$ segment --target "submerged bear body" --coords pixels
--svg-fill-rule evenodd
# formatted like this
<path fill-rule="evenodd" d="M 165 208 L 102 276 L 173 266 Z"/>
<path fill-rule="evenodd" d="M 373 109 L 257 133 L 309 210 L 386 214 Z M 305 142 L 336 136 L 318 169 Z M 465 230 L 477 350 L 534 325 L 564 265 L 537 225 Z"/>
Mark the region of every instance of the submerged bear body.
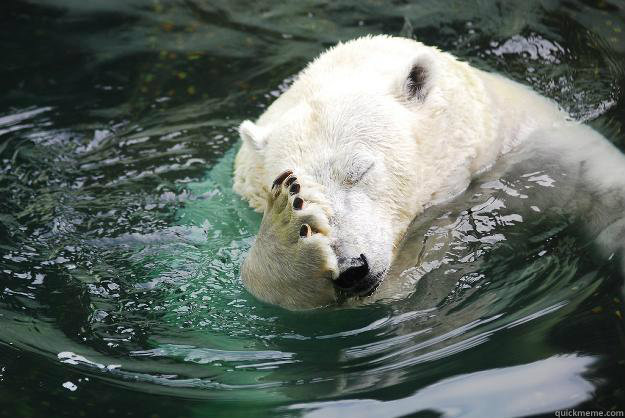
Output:
<path fill-rule="evenodd" d="M 565 148 L 562 158 L 573 165 L 585 158 L 582 143 L 601 151 L 598 160 L 609 160 L 611 174 L 615 170 L 625 178 L 623 156 L 595 132 L 574 122 L 551 101 L 515 82 L 478 70 L 439 50 L 408 39 L 380 36 L 357 39 L 337 46 L 324 53 L 299 74 L 292 86 L 267 109 L 256 122 L 244 121 L 239 129 L 243 142 L 235 161 L 235 191 L 248 200 L 252 207 L 264 213 L 258 236 L 240 272 L 246 287 L 260 299 L 292 309 L 313 308 L 355 298 L 392 294 L 398 278 L 388 277 L 411 222 L 427 208 L 449 200 L 463 192 L 475 176 L 493 167 L 502 157 L 512 151 L 541 152 L 540 138 L 544 137 L 552 144 L 544 149 L 557 155 Z M 621 183 L 607 185 L 603 180 L 605 166 L 591 161 L 582 176 L 620 197 Z M 572 148 L 561 140 L 578 141 Z M 613 205 L 619 206 L 623 201 L 617 196 Z M 617 226 L 615 234 L 623 233 Z"/>

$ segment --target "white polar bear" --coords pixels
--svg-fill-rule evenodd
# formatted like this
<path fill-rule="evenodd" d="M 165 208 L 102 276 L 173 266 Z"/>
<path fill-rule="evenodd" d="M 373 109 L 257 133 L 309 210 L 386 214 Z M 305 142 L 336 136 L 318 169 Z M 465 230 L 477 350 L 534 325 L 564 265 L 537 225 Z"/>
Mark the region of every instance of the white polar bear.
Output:
<path fill-rule="evenodd" d="M 557 154 L 565 152 L 573 165 L 588 148 L 601 154 L 601 163 L 586 170 L 585 176 L 597 183 L 617 172 L 625 179 L 623 156 L 614 147 L 590 129 L 571 121 L 555 104 L 516 82 L 476 69 L 446 53 L 412 40 L 385 36 L 375 36 L 358 39 L 332 47 L 305 68 L 290 88 L 267 109 L 256 122 L 244 121 L 239 128 L 243 143 L 236 158 L 234 187 L 255 209 L 264 213 L 258 237 L 242 267 L 241 276 L 248 290 L 262 300 L 293 309 L 317 307 L 350 298 L 370 295 L 385 278 L 402 238 L 412 220 L 430 206 L 450 199 L 465 190 L 474 176 L 490 168 L 503 154 L 541 137 L 558 138 L 583 137 L 585 142 L 572 148 L 568 141 L 558 149 L 559 139 L 550 140 Z"/>

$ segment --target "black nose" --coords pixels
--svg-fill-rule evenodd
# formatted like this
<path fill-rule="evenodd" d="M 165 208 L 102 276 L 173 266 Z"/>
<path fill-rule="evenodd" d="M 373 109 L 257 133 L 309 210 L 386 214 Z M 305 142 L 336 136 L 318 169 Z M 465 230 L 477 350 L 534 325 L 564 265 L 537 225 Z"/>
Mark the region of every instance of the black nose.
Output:
<path fill-rule="evenodd" d="M 346 290 L 355 288 L 369 275 L 369 266 L 366 258 L 364 254 L 361 254 L 359 258 L 339 259 L 339 266 L 342 271 L 339 276 L 335 281 L 335 285 L 340 288 Z"/>

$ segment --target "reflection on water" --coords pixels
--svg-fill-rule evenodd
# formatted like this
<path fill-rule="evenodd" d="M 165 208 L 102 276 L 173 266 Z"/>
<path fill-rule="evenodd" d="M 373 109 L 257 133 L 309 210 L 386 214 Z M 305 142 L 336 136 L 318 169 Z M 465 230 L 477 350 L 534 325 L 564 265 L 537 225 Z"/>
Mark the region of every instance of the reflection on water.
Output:
<path fill-rule="evenodd" d="M 0 39 L 4 57 L 0 72 L 0 282 L 0 416 L 228 416 L 405 416 L 419 413 L 449 416 L 518 416 L 546 414 L 559 408 L 625 409 L 622 278 L 618 259 L 600 255 L 579 227 L 586 222 L 564 203 L 546 199 L 556 187 L 573 201 L 581 197 L 555 166 L 540 162 L 503 174 L 495 170 L 479 179 L 458 200 L 429 210 L 414 224 L 394 271 L 404 284 L 401 293 L 380 291 L 381 302 L 295 313 L 259 303 L 241 287 L 238 268 L 258 228 L 260 217 L 231 191 L 232 164 L 238 141 L 236 127 L 241 120 L 255 117 L 292 82 L 294 73 L 324 48 L 342 40 L 369 33 L 404 34 L 450 51 L 475 65 L 523 81 L 556 100 L 577 119 L 586 120 L 622 149 L 625 30 L 622 4 L 614 2 L 531 2 L 523 4 L 433 2 L 409 4 L 296 2 L 283 4 L 198 1 L 9 1 L 0 20 L 7 36 Z"/>
<path fill-rule="evenodd" d="M 332 401 L 293 405 L 294 409 L 302 408 L 309 411 L 302 416 L 309 418 L 319 417 L 357 416 L 366 418 L 379 416 L 396 417 L 406 416 L 417 410 L 425 410 L 434 411 L 445 417 L 497 416 L 502 418 L 534 415 L 563 409 L 590 399 L 595 387 L 581 376 L 587 371 L 594 361 L 592 357 L 582 357 L 575 355 L 566 355 L 553 357 L 527 364 L 470 373 L 446 379 L 421 389 L 412 395 L 398 400 L 382 401 L 367 399 Z"/>

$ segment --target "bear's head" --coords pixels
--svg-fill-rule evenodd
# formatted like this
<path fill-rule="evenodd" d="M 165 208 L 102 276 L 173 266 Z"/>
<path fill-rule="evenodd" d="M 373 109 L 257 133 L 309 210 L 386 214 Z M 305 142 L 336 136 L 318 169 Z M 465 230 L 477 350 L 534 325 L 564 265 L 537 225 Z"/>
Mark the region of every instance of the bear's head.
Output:
<path fill-rule="evenodd" d="M 479 135 L 483 124 L 472 112 L 480 112 L 480 104 L 467 100 L 466 96 L 475 96 L 479 86 L 475 76 L 467 71 L 468 67 L 446 54 L 411 40 L 379 36 L 363 38 L 336 46 L 323 54 L 300 73 L 293 84 L 264 113 L 256 123 L 244 120 L 239 129 L 243 142 L 235 163 L 235 190 L 249 200 L 251 205 L 264 213 L 259 234 L 241 270 L 245 286 L 260 299 L 294 309 L 326 305 L 346 298 L 369 296 L 385 278 L 400 242 L 412 219 L 428 206 L 463 190 L 468 183 L 475 150 L 463 146 L 463 135 Z"/>

